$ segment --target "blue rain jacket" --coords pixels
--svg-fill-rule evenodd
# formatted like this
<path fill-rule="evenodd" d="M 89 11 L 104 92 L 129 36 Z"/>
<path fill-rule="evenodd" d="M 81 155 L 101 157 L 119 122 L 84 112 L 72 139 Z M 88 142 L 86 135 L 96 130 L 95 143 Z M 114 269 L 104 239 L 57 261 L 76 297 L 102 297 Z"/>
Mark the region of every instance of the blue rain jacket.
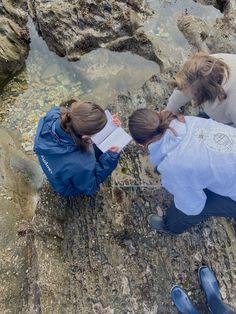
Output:
<path fill-rule="evenodd" d="M 63 196 L 70 196 L 80 194 L 92 195 L 96 192 L 100 185 L 112 172 L 116 168 L 120 154 L 110 151 L 101 154 L 98 160 L 96 159 L 94 150 L 92 146 L 90 151 L 84 151 L 80 150 L 73 140 L 71 136 L 62 129 L 60 125 L 60 107 L 54 107 L 42 118 L 40 119 L 34 143 L 34 150 L 38 157 L 41 166 L 54 190 Z"/>

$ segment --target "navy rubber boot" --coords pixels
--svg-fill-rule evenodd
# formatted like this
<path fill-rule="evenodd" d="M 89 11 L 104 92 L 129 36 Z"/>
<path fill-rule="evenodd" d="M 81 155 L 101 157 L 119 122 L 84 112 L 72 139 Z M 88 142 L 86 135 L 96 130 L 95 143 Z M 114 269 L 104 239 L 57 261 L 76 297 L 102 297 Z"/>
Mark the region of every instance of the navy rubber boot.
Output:
<path fill-rule="evenodd" d="M 179 313 L 184 314 L 200 314 L 187 295 L 183 289 L 182 289 L 178 286 L 174 286 L 171 290 L 171 296 L 172 300 L 179 312 Z"/>
<path fill-rule="evenodd" d="M 211 313 L 216 314 L 231 314 L 236 313 L 236 312 L 232 310 L 229 306 L 224 303 L 222 299 L 218 283 L 216 278 L 213 272 L 210 268 L 206 266 L 201 266 L 198 271 L 198 275 L 201 287 L 202 287 L 205 293 L 208 305 L 211 312 Z"/>
<path fill-rule="evenodd" d="M 221 299 L 221 295 L 218 283 L 216 278 L 212 270 L 207 266 L 201 266 L 198 271 L 198 275 L 200 284 L 204 291 L 207 299 L 208 304 L 209 304 L 211 297 L 214 296 L 219 297 L 217 298 Z"/>

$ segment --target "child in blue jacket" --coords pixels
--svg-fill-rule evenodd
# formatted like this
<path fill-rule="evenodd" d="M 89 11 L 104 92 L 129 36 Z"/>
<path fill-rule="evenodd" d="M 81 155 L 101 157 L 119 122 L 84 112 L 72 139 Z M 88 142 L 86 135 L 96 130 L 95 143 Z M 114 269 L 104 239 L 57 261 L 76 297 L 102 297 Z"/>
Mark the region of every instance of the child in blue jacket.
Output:
<path fill-rule="evenodd" d="M 100 152 L 97 155 L 91 142 L 90 136 L 99 132 L 105 125 L 107 121 L 106 115 L 103 109 L 95 103 L 89 102 L 81 102 L 74 100 L 67 102 L 72 104 L 68 107 L 64 106 L 52 108 L 40 121 L 38 126 L 34 144 L 34 150 L 38 157 L 41 166 L 54 190 L 63 196 L 71 196 L 79 194 L 91 195 L 95 193 L 101 184 L 112 172 L 116 168 L 119 157 L 119 148 L 114 147 L 104 153 Z M 119 124 L 119 120 L 116 116 L 113 120 L 114 124 Z"/>

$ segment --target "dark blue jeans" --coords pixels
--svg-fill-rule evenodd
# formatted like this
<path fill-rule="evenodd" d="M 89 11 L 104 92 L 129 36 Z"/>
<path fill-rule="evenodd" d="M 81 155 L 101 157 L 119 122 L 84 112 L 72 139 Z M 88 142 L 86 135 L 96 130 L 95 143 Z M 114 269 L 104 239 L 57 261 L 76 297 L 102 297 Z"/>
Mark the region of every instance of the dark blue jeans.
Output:
<path fill-rule="evenodd" d="M 207 198 L 205 206 L 201 213 L 198 215 L 187 215 L 182 212 L 176 208 L 174 204 L 169 207 L 164 218 L 165 225 L 166 229 L 171 231 L 173 233 L 178 234 L 182 233 L 189 228 L 212 216 L 221 217 L 227 217 L 236 219 L 236 201 L 234 201 L 228 197 L 221 196 L 210 191 L 206 189 L 205 191 Z"/>
<path fill-rule="evenodd" d="M 236 314 L 236 312 L 234 311 L 219 298 L 220 297 L 213 296 L 210 300 L 209 304 L 208 304 L 212 314 Z M 177 312 L 180 314 L 191 314 L 191 312 L 187 311 L 185 312 Z M 194 314 L 196 313 L 196 309 L 194 312 Z M 200 312 L 198 313 L 200 314 Z"/>
<path fill-rule="evenodd" d="M 209 301 L 209 306 L 213 314 L 236 314 L 236 312 L 234 311 L 220 299 L 216 296 L 212 296 L 212 297 Z"/>

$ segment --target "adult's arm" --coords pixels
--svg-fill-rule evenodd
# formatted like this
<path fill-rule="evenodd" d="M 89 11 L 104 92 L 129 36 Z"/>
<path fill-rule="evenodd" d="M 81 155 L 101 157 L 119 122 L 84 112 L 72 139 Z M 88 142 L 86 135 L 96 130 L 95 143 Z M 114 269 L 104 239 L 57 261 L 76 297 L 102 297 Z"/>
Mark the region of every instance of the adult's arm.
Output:
<path fill-rule="evenodd" d="M 175 112 L 177 113 L 180 109 L 183 106 L 190 101 L 191 101 L 192 97 L 188 96 L 185 96 L 182 91 L 176 88 L 173 92 L 168 101 L 168 103 L 166 109 L 170 111 Z"/>

